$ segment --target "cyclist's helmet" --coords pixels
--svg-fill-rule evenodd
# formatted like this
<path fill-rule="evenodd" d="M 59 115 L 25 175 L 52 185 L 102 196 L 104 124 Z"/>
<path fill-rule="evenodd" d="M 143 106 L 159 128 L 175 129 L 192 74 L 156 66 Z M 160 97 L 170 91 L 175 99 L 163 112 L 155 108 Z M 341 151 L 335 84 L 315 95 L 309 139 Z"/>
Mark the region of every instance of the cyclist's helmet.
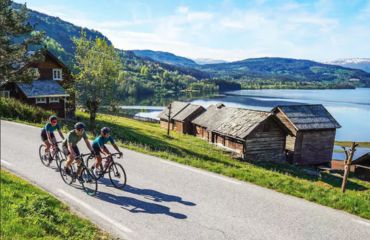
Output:
<path fill-rule="evenodd" d="M 57 120 L 57 116 L 53 115 L 49 117 L 49 122 L 51 122 Z"/>
<path fill-rule="evenodd" d="M 85 124 L 81 122 L 79 122 L 74 125 L 74 129 L 81 130 L 81 129 L 85 129 Z"/>
<path fill-rule="evenodd" d="M 106 127 L 103 127 L 101 130 L 102 133 L 105 134 L 110 133 L 110 128 Z"/>

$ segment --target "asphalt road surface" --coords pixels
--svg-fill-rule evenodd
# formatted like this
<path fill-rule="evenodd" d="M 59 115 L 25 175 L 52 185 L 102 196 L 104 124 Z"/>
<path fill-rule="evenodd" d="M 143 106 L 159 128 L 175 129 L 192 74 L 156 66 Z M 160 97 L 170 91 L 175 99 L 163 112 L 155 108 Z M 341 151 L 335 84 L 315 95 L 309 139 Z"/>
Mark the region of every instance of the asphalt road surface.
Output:
<path fill-rule="evenodd" d="M 38 148 L 41 143 L 39 128 L 1 120 L 1 166 L 39 186 L 57 197 L 70 206 L 73 210 L 90 219 L 105 230 L 122 239 L 184 239 L 188 240 L 199 239 L 279 239 L 288 240 L 311 239 L 315 240 L 322 239 L 370 239 L 370 221 L 355 216 L 347 213 L 322 206 L 297 198 L 286 195 L 251 184 L 246 183 L 194 168 L 129 150 L 123 148 L 124 158 L 118 160 L 124 167 L 129 178 L 124 192 L 111 186 L 108 177 L 99 183 L 97 196 L 91 197 L 76 185 L 70 186 L 65 184 L 53 166 L 49 168 L 43 166 L 39 159 Z M 81 141 L 80 149 L 86 149 Z"/>

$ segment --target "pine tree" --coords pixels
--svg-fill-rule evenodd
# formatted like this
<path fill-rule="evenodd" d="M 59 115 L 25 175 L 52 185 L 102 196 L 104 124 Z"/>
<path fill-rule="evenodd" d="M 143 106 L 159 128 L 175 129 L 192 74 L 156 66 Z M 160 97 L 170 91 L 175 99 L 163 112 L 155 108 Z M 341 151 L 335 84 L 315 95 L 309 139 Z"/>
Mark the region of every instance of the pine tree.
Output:
<path fill-rule="evenodd" d="M 0 85 L 8 81 L 20 82 L 23 81 L 31 81 L 35 76 L 35 72 L 30 69 L 22 69 L 27 63 L 42 59 L 41 50 L 33 54 L 29 54 L 30 47 L 38 47 L 40 49 L 41 44 L 44 34 L 39 32 L 35 32 L 33 27 L 27 20 L 27 10 L 26 5 L 23 5 L 21 9 L 17 9 L 12 8 L 12 2 L 9 0 L 0 0 Z"/>

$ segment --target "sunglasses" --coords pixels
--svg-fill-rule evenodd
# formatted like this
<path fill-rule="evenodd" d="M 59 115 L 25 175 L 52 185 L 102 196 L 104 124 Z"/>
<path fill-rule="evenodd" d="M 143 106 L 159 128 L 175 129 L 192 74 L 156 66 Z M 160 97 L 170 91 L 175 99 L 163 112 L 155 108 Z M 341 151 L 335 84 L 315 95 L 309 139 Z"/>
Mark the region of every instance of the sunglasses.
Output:
<path fill-rule="evenodd" d="M 84 132 L 84 129 L 82 127 L 81 129 L 77 129 L 77 131 L 82 132 Z"/>
<path fill-rule="evenodd" d="M 50 122 L 53 124 L 57 124 L 57 120 L 54 120 Z"/>

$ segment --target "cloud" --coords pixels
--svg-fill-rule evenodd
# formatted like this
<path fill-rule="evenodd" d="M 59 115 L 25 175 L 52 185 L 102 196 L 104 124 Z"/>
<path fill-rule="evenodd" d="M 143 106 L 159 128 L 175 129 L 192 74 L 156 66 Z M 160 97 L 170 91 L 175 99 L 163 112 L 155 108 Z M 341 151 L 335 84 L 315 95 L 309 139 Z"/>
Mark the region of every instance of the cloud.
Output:
<path fill-rule="evenodd" d="M 358 10 L 347 13 L 345 17 L 339 14 L 346 6 L 355 7 L 356 3 L 348 2 L 322 1 L 310 2 L 286 1 L 282 4 L 263 0 L 249 3 L 244 6 L 237 5 L 232 1 L 225 1 L 220 5 L 201 7 L 179 5 L 158 15 L 152 15 L 153 10 L 148 4 L 138 3 L 133 4 L 132 8 L 125 9 L 124 17 L 118 16 L 110 16 L 104 19 L 97 19 L 91 16 L 88 11 L 84 12 L 76 9 L 69 9 L 57 4 L 44 4 L 37 6 L 30 5 L 30 7 L 44 13 L 59 17 L 74 24 L 98 30 L 108 37 L 116 47 L 124 49 L 149 49 L 167 51 L 183 56 L 194 58 L 209 58 L 231 60 L 236 60 L 253 57 L 274 56 L 326 60 L 339 57 L 361 57 L 370 55 L 370 47 L 367 42 L 370 37 L 370 1 Z M 120 5 L 120 0 L 115 3 Z"/>

